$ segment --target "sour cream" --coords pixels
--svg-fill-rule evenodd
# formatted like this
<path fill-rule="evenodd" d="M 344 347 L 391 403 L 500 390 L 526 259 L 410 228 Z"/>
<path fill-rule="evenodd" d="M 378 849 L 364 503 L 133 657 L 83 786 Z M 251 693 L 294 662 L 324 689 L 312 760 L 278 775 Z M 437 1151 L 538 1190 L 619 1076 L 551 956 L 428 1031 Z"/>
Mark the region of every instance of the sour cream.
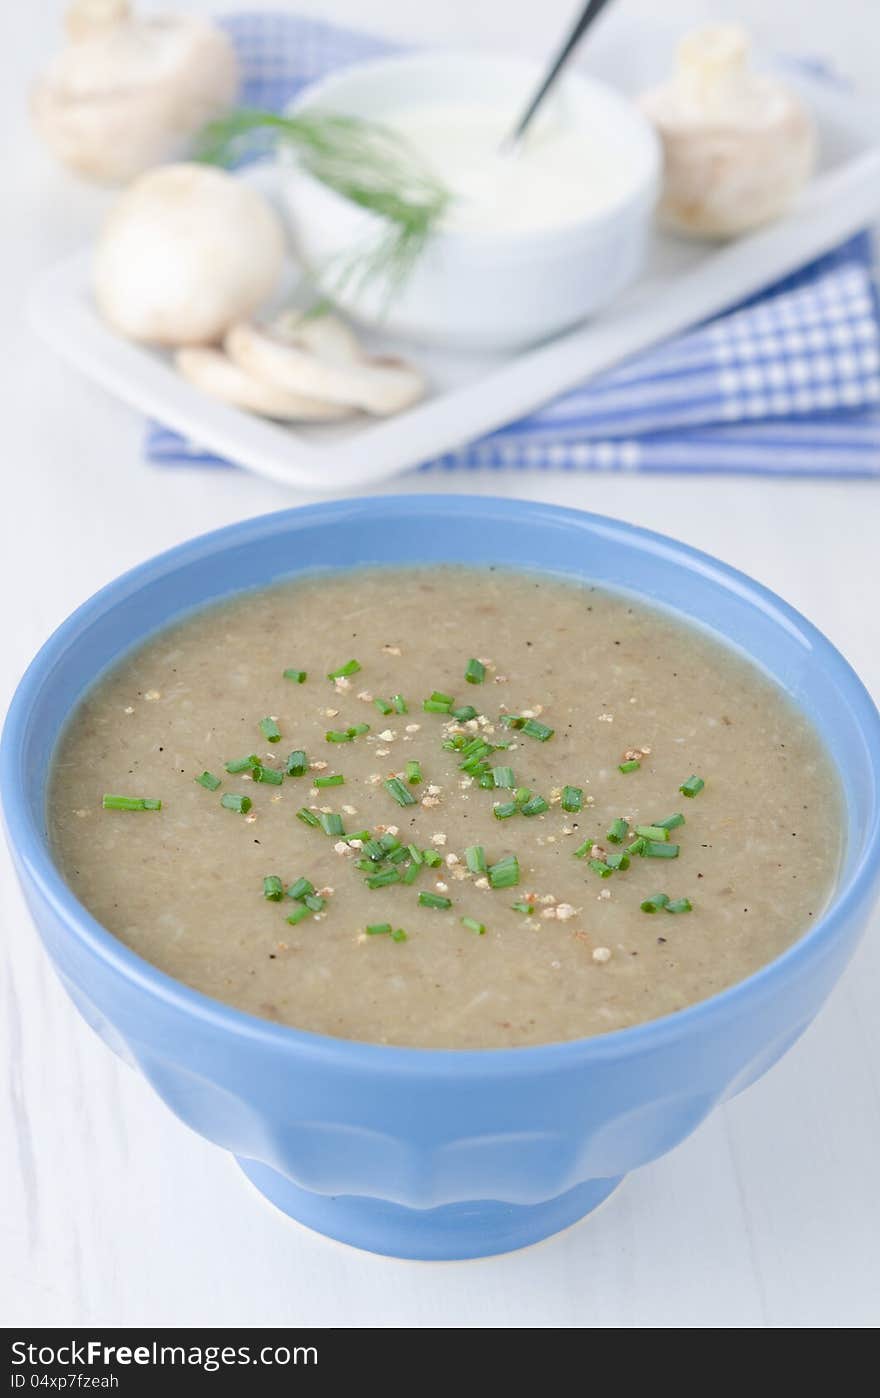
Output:
<path fill-rule="evenodd" d="M 450 230 L 493 234 L 543 231 L 571 224 L 611 206 L 632 185 L 632 174 L 616 149 L 612 134 L 602 130 L 589 131 L 563 110 L 552 109 L 538 116 L 517 148 L 503 149 L 520 113 L 517 109 L 470 102 L 405 106 L 382 113 L 381 122 L 401 135 L 423 163 L 454 195 L 443 225 Z"/>

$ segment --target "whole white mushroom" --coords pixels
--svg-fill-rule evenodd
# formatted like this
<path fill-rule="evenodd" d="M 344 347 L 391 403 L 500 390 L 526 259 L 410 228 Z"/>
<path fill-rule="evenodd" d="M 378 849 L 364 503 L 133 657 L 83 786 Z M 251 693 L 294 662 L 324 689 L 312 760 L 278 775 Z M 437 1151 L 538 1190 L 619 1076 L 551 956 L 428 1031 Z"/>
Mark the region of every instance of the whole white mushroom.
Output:
<path fill-rule="evenodd" d="M 217 343 L 233 323 L 249 316 L 271 293 L 278 281 L 283 265 L 284 237 L 279 217 L 261 195 L 238 178 L 215 168 L 196 164 L 176 164 L 145 173 L 123 193 L 111 211 L 98 240 L 93 267 L 93 289 L 99 311 L 112 327 L 130 339 L 170 346 Z"/>
<path fill-rule="evenodd" d="M 83 176 L 101 182 L 122 182 L 158 163 L 184 155 L 188 138 L 233 103 L 238 89 L 238 63 L 229 37 L 220 29 L 202 18 L 180 15 L 137 17 L 126 0 L 75 0 L 65 15 L 69 44 L 51 62 L 35 84 L 31 98 L 32 115 L 38 132 L 60 161 Z"/>
<path fill-rule="evenodd" d="M 643 94 L 640 105 L 657 129 L 664 149 L 664 185 L 658 212 L 661 222 L 681 232 L 712 238 L 731 237 L 783 214 L 809 177 L 816 156 L 813 123 L 799 99 L 773 77 L 753 72 L 749 65 L 749 40 L 745 32 L 736 26 L 716 26 L 688 34 L 679 45 L 675 71 L 665 83 Z"/>

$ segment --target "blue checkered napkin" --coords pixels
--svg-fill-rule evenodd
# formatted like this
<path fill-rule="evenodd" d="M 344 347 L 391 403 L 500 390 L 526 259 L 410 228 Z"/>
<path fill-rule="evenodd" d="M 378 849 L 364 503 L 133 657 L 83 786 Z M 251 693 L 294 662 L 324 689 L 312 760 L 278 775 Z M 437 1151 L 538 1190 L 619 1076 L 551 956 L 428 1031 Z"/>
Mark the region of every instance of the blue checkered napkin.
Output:
<path fill-rule="evenodd" d="M 872 279 L 870 239 L 862 234 L 730 313 L 639 355 L 489 436 L 423 466 L 421 470 L 502 469 L 622 470 L 880 476 L 880 312 Z M 233 16 L 222 21 L 236 44 L 244 76 L 244 104 L 279 109 L 304 85 L 338 66 L 389 51 L 387 41 L 292 15 L 274 13 Z M 148 459 L 158 464 L 231 465 L 159 424 L 148 425 L 145 448 Z"/>

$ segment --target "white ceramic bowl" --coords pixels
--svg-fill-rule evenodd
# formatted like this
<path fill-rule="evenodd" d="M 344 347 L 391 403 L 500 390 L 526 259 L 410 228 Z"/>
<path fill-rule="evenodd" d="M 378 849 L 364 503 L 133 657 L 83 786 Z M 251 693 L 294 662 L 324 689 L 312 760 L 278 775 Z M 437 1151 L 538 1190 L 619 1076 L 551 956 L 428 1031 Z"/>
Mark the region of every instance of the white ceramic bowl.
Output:
<path fill-rule="evenodd" d="M 660 149 L 651 125 L 626 98 L 597 80 L 572 72 L 560 81 L 558 98 L 597 140 L 613 143 L 616 157 L 631 169 L 631 180 L 615 201 L 592 215 L 551 230 L 506 233 L 441 230 L 432 238 L 404 286 L 389 299 L 387 286 L 378 277 L 362 288 L 338 291 L 332 269 L 382 229 L 379 221 L 298 169 L 291 155 L 282 154 L 282 193 L 299 255 L 323 288 L 355 319 L 368 324 L 382 323 L 390 332 L 418 342 L 474 350 L 514 349 L 534 343 L 580 321 L 611 301 L 640 271 L 649 237 L 660 177 Z M 526 59 L 442 52 L 380 59 L 347 68 L 306 89 L 289 110 L 319 109 L 381 121 L 384 113 L 413 103 L 483 102 L 513 109 L 524 103 L 540 77 L 541 67 Z"/>

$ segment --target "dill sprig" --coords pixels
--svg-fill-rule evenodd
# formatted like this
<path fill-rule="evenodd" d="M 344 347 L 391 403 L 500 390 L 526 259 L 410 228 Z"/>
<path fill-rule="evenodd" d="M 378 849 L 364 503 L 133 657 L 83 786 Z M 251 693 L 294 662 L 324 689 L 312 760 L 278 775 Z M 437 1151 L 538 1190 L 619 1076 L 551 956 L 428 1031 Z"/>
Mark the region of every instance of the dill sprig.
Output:
<path fill-rule="evenodd" d="M 206 127 L 198 140 L 197 159 L 218 165 L 231 166 L 278 142 L 294 150 L 302 167 L 317 180 L 351 202 L 384 221 L 386 230 L 352 253 L 338 267 L 334 290 L 359 289 L 378 275 L 387 279 L 390 292 L 404 283 L 451 201 L 451 194 L 423 165 L 402 136 L 378 123 L 335 113 L 303 112 L 289 117 L 255 109 L 240 109 Z"/>

